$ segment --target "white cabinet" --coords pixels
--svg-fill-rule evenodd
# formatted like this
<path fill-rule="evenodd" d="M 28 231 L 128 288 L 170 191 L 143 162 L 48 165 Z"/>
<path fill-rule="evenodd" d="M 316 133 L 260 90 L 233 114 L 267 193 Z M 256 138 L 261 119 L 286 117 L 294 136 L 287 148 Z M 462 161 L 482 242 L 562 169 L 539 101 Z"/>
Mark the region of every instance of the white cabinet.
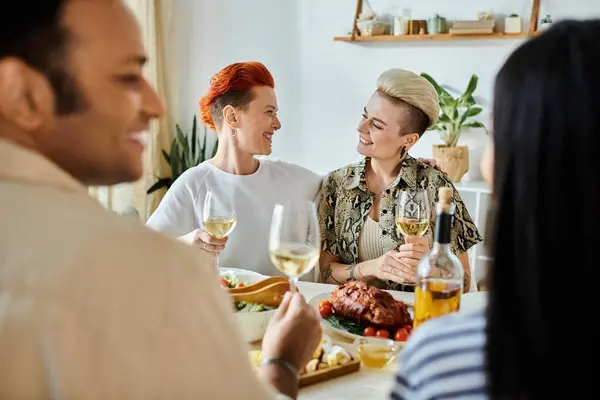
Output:
<path fill-rule="evenodd" d="M 482 237 L 484 236 L 488 206 L 491 196 L 491 191 L 489 185 L 482 181 L 472 181 L 454 184 L 475 223 Z M 483 241 L 469 249 L 469 257 L 472 274 L 471 287 L 471 292 L 476 290 L 476 282 L 486 275 L 486 265 L 489 259 L 485 254 Z"/>

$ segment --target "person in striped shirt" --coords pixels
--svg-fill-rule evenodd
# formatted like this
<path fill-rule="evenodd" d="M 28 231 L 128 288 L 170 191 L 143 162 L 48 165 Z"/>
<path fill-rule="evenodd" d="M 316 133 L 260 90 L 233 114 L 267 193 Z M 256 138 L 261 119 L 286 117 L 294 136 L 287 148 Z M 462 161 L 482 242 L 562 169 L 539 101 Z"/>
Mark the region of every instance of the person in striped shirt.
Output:
<path fill-rule="evenodd" d="M 598 350 L 597 331 L 592 328 L 600 299 L 592 287 L 598 264 L 597 245 L 600 241 L 597 213 L 600 202 L 600 176 L 596 151 L 600 145 L 596 120 L 600 112 L 600 76 L 600 20 L 565 20 L 524 43 L 512 53 L 499 72 L 495 84 L 493 119 L 493 145 L 482 161 L 483 176 L 493 177 L 492 226 L 487 226 L 486 245 L 490 256 L 488 306 L 483 310 L 471 313 L 458 313 L 431 320 L 419 327 L 410 338 L 400 357 L 391 399 L 496 399 L 589 398 L 597 389 L 595 369 Z"/>

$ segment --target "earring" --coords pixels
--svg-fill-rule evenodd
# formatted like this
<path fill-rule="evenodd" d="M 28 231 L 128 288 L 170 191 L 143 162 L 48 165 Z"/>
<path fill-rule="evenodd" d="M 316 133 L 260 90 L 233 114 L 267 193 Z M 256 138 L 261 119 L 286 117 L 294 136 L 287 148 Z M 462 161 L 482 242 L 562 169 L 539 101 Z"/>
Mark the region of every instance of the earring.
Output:
<path fill-rule="evenodd" d="M 232 135 L 234 138 L 237 134 L 237 131 L 236 130 L 232 130 Z"/>
<path fill-rule="evenodd" d="M 403 146 L 400 153 L 400 157 L 403 158 L 404 158 L 404 157 L 406 153 L 406 148 L 407 147 Z"/>

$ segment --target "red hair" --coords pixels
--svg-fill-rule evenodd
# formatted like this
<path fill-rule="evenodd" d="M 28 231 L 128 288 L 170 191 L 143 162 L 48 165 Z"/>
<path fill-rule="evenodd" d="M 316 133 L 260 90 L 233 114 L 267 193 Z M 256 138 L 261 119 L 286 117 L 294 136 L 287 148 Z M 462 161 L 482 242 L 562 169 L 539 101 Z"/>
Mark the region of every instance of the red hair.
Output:
<path fill-rule="evenodd" d="M 210 87 L 206 95 L 200 99 L 199 103 L 200 107 L 201 121 L 211 129 L 216 131 L 216 125 L 220 125 L 222 121 L 222 111 L 228 105 L 235 107 L 244 107 L 253 99 L 250 90 L 256 86 L 268 86 L 274 89 L 274 80 L 268 69 L 261 62 L 242 62 L 232 64 L 224 68 L 215 74 L 210 82 Z"/>

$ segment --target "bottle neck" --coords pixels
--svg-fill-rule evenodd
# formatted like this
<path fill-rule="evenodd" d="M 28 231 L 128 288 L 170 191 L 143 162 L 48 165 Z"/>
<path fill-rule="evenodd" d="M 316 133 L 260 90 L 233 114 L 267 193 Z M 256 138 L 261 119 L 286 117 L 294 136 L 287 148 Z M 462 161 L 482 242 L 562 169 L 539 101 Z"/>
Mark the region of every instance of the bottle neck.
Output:
<path fill-rule="evenodd" d="M 442 243 L 434 242 L 434 243 L 432 247 L 432 252 L 435 253 L 446 252 L 444 253 L 452 252 L 451 245 L 450 243 Z"/>
<path fill-rule="evenodd" d="M 435 244 L 444 245 L 449 245 L 451 241 L 451 235 L 452 219 L 453 215 L 442 210 L 438 210 L 435 229 L 434 242 Z"/>

